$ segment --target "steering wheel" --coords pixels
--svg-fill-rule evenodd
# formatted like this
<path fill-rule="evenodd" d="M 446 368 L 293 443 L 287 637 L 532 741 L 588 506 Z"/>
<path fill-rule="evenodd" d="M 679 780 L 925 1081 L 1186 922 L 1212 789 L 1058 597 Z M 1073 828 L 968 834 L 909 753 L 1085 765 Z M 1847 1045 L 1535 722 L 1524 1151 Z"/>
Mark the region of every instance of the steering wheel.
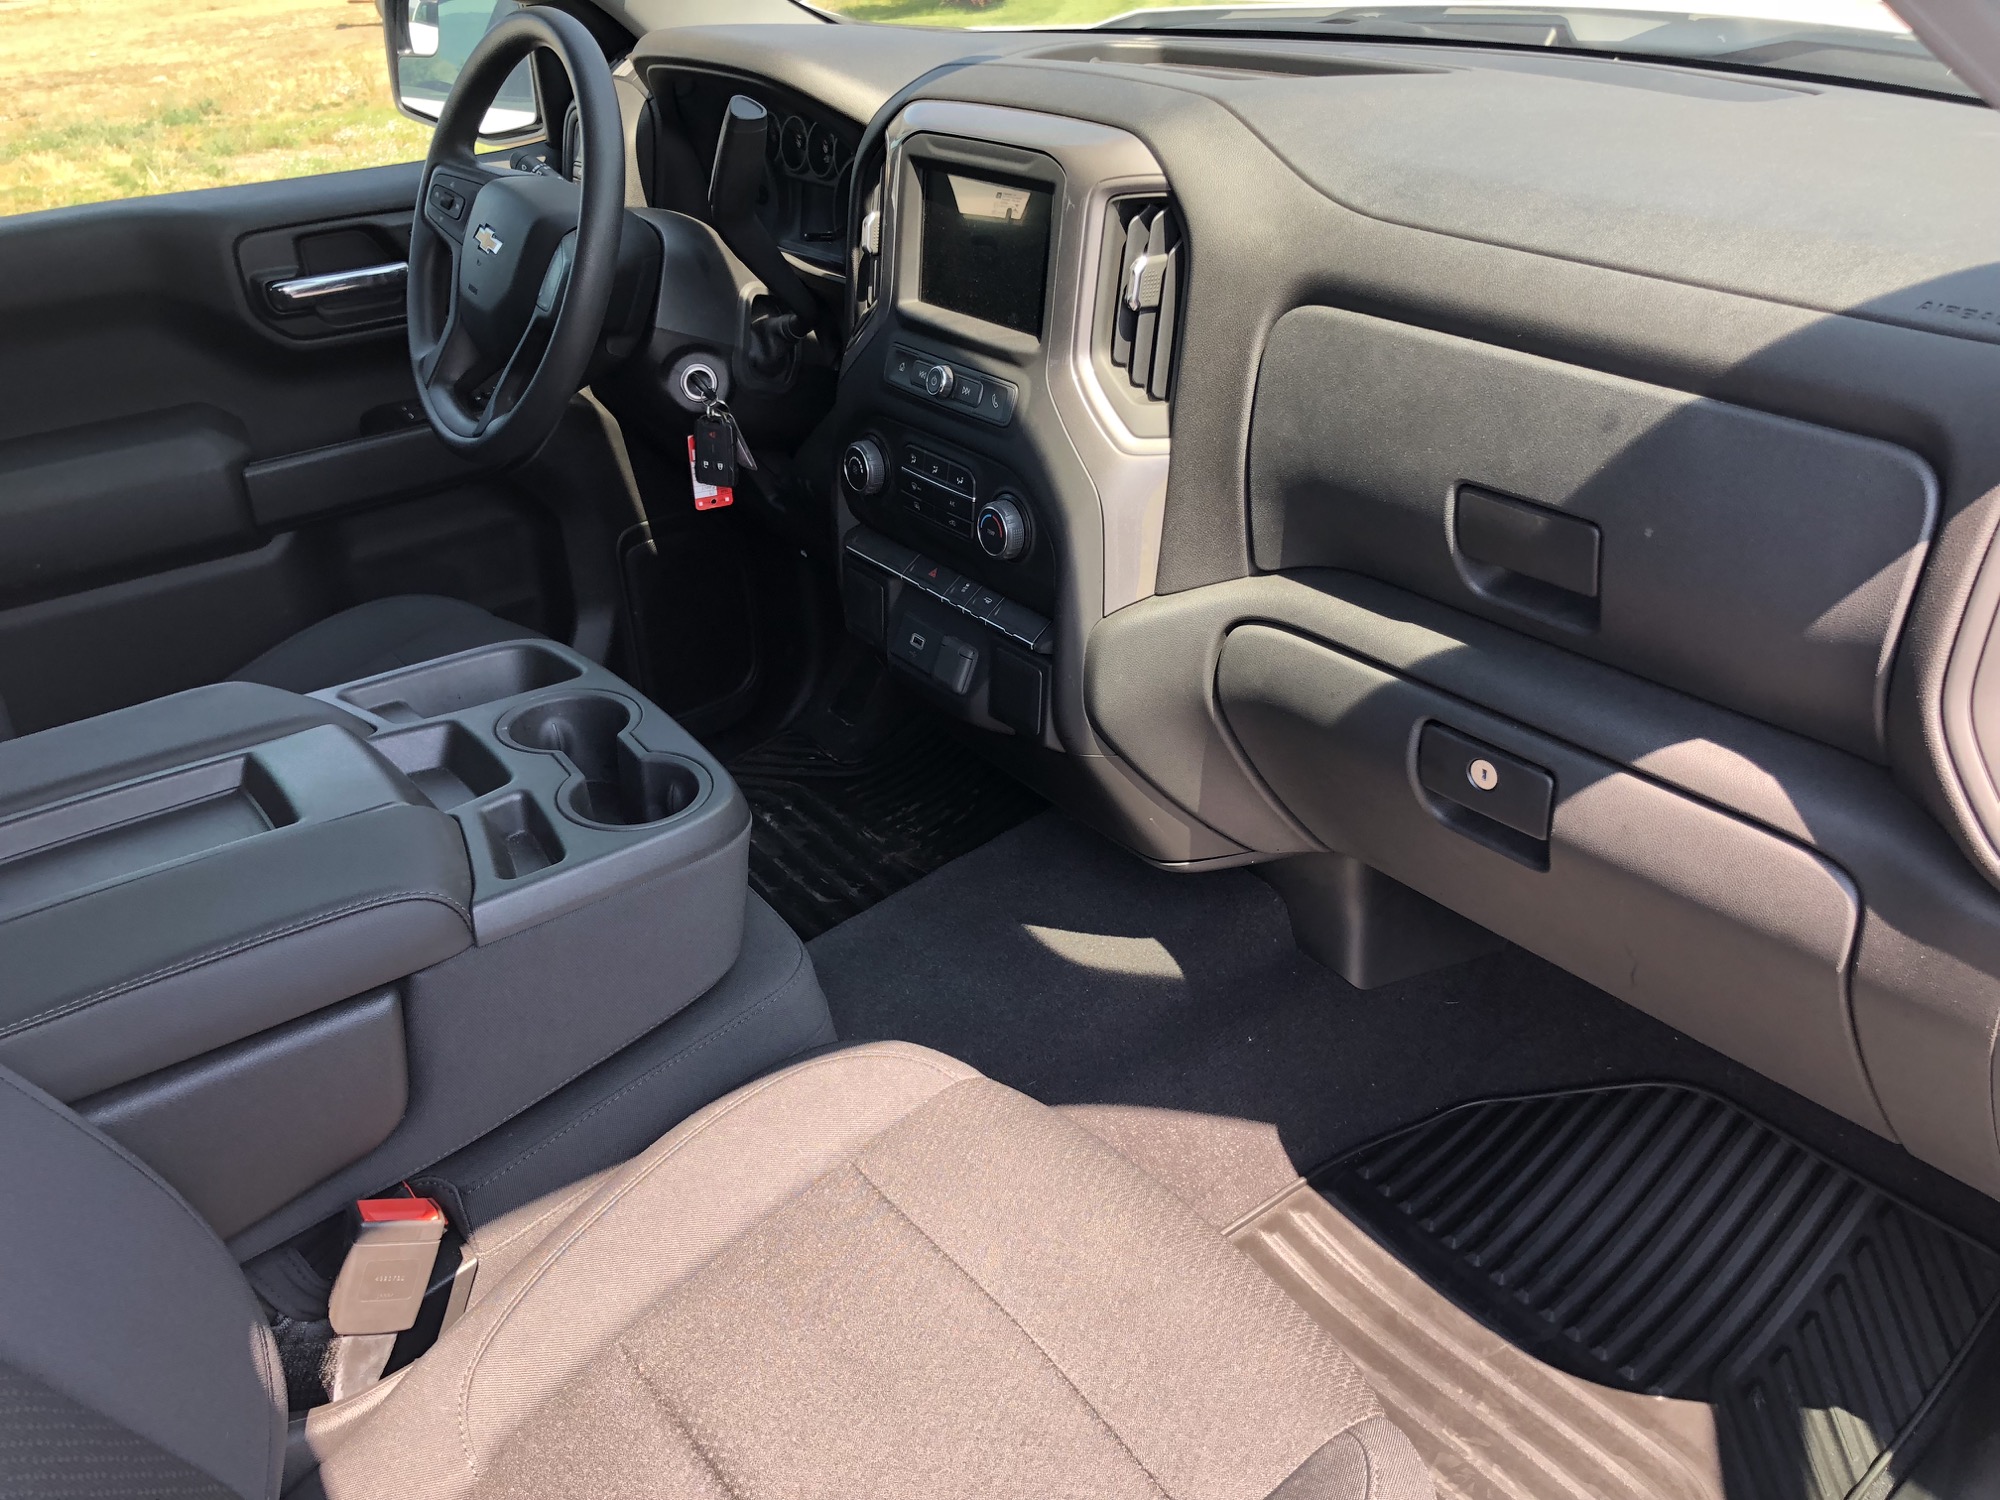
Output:
<path fill-rule="evenodd" d="M 600 337 L 616 271 L 624 198 L 623 128 L 610 71 L 587 28 L 562 12 L 537 6 L 516 12 L 489 31 L 469 55 L 443 106 L 425 165 L 411 235 L 407 307 L 409 348 L 418 396 L 432 427 L 449 450 L 483 465 L 501 466 L 531 457 L 555 430 L 571 397 L 579 389 Z M 480 124 L 501 86 L 521 60 L 540 47 L 555 53 L 567 73 L 581 119 L 583 180 L 580 186 L 552 172 L 495 171 L 474 155 Z"/>

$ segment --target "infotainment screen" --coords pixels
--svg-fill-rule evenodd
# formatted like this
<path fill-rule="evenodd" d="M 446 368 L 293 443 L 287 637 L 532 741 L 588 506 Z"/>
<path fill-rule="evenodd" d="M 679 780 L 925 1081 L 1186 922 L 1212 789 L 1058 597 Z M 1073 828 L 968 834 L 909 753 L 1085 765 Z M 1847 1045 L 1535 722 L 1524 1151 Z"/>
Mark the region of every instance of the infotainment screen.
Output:
<path fill-rule="evenodd" d="M 923 201 L 919 296 L 926 303 L 1037 337 L 1041 334 L 1051 218 L 1052 190 L 1033 183 L 975 176 L 926 165 L 920 172 Z"/>

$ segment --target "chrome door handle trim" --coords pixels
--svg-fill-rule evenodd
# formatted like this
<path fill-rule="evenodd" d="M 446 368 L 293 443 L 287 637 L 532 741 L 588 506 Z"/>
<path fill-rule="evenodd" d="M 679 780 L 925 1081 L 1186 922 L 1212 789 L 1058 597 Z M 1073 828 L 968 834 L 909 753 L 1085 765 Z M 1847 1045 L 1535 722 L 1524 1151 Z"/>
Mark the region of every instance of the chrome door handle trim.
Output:
<path fill-rule="evenodd" d="M 268 287 L 269 301 L 280 312 L 303 311 L 325 298 L 402 286 L 407 280 L 407 263 L 395 262 L 312 276 L 293 278 L 272 283 Z"/>

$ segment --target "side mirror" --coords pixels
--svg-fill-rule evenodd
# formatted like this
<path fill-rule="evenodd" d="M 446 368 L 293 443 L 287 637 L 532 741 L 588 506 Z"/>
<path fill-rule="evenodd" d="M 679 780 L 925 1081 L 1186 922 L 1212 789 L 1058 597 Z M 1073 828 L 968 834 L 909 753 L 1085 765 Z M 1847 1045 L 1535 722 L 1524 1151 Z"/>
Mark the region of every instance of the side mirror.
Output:
<path fill-rule="evenodd" d="M 391 90 L 400 112 L 430 124 L 437 120 L 467 57 L 490 28 L 517 9 L 521 0 L 377 0 L 383 18 Z M 525 59 L 507 79 L 487 111 L 479 131 L 482 140 L 499 147 L 538 139 L 544 134 L 531 63 Z"/>

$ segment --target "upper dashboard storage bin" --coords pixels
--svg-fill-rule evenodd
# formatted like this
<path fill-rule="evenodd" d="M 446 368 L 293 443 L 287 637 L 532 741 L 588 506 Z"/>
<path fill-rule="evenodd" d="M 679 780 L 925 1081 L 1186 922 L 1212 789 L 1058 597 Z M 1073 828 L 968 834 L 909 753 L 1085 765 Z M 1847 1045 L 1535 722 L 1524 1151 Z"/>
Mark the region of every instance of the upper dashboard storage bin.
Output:
<path fill-rule="evenodd" d="M 1275 325 L 1260 370 L 1251 435 L 1250 490 L 1254 558 L 1264 570 L 1337 567 L 1400 585 L 1657 681 L 1881 762 L 1887 669 L 1936 517 L 1936 483 L 1922 460 L 1889 444 L 1341 309 L 1295 308 Z"/>

